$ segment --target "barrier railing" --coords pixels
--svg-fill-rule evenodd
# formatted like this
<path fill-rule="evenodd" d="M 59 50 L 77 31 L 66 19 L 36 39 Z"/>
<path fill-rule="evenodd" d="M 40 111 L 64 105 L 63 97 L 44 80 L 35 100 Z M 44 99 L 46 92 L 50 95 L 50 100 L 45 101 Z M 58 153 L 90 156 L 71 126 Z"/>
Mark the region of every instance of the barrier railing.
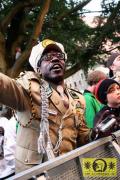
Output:
<path fill-rule="evenodd" d="M 118 144 L 120 145 L 120 131 L 116 131 L 118 132 L 114 133 L 115 136 L 111 136 L 97 140 L 83 146 L 65 154 L 56 158 L 41 164 L 33 167 L 30 169 L 26 170 L 11 177 L 9 180 L 21 180 L 34 179 L 41 180 L 45 179 L 56 180 L 92 180 L 90 179 L 95 180 L 95 179 L 99 180 L 108 179 L 112 180 L 113 179 L 118 180 L 120 176 L 120 150 Z M 84 177 L 82 171 L 82 158 L 116 158 L 117 160 L 117 176 L 115 177 Z"/>

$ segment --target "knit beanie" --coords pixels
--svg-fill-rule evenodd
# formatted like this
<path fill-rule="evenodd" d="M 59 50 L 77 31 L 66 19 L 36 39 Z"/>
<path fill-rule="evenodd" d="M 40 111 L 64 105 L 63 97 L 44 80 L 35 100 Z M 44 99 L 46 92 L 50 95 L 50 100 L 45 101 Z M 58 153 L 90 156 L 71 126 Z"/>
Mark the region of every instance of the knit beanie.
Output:
<path fill-rule="evenodd" d="M 120 55 L 119 53 L 112 53 L 110 57 L 108 58 L 107 63 L 107 67 L 110 68 L 110 67 L 113 63 L 116 58 L 116 57 Z"/>
<path fill-rule="evenodd" d="M 98 83 L 96 87 L 95 94 L 96 97 L 101 103 L 106 105 L 107 103 L 107 92 L 109 87 L 113 84 L 118 84 L 118 85 L 120 84 L 116 81 L 112 79 L 105 79 L 103 80 L 102 80 Z"/>

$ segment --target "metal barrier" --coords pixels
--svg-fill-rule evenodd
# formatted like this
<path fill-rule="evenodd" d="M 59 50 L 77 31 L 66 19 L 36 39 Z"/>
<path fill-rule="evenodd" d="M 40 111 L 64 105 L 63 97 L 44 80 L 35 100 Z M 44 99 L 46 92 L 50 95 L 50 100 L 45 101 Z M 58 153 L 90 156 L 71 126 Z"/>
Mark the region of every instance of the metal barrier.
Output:
<path fill-rule="evenodd" d="M 41 180 L 45 179 L 54 180 L 100 180 L 106 179 L 104 180 L 118 180 L 120 176 L 120 171 L 117 171 L 117 177 L 83 177 L 82 170 L 82 164 L 81 159 L 84 158 L 117 158 L 117 170 L 120 170 L 120 156 L 119 151 L 120 153 L 119 145 L 118 149 L 115 144 L 116 139 L 115 139 L 111 136 L 108 137 L 99 139 L 83 146 L 63 155 L 56 158 L 47 162 L 43 163 L 40 165 L 35 166 L 30 169 L 17 174 L 8 179 L 11 180 L 21 180 L 34 179 Z M 118 132 L 114 133 L 114 134 L 117 139 L 118 143 L 120 146 L 120 131 L 116 131 Z"/>

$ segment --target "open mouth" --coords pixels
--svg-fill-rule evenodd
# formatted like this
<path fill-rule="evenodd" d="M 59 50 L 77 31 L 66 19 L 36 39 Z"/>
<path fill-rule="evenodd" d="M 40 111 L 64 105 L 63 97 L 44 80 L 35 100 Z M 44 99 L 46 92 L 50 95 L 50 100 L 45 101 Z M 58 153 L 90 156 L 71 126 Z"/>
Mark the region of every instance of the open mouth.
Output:
<path fill-rule="evenodd" d="M 52 70 L 58 71 L 62 69 L 62 67 L 58 64 L 56 64 L 52 66 L 51 69 Z"/>

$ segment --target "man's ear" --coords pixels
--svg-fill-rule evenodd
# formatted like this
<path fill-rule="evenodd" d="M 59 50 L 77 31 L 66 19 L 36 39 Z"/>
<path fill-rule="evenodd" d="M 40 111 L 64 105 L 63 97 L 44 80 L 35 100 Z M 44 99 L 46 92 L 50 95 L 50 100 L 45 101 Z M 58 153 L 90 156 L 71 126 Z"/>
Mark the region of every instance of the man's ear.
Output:
<path fill-rule="evenodd" d="M 41 74 L 40 67 L 37 67 L 37 71 L 40 75 Z"/>
<path fill-rule="evenodd" d="M 110 68 L 112 71 L 116 68 L 114 68 L 114 65 L 113 63 L 110 67 Z"/>

